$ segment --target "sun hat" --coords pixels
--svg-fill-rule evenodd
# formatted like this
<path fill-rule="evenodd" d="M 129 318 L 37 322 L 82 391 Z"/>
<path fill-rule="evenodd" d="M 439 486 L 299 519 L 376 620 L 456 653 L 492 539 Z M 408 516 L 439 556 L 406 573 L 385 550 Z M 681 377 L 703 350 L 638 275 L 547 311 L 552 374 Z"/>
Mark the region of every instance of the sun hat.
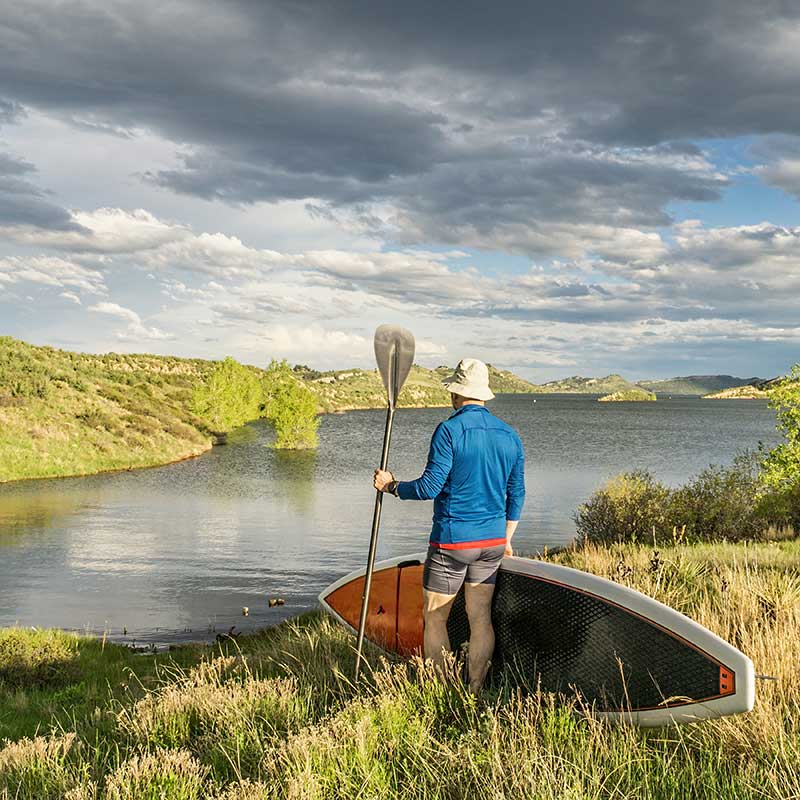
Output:
<path fill-rule="evenodd" d="M 489 387 L 489 374 L 487 366 L 482 361 L 471 358 L 464 358 L 458 364 L 453 373 L 442 381 L 445 387 L 452 393 L 465 397 L 484 401 L 493 399 L 495 396 Z"/>

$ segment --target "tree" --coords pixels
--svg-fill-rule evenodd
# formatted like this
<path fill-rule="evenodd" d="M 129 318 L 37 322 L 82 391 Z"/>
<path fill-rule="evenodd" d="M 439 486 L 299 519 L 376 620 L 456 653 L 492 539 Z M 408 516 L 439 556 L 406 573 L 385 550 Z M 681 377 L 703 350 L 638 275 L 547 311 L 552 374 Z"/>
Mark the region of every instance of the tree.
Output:
<path fill-rule="evenodd" d="M 766 456 L 762 465 L 761 481 L 764 488 L 762 495 L 762 506 L 769 510 L 769 516 L 781 518 L 785 522 L 793 525 L 796 529 L 800 529 L 800 364 L 795 364 L 790 375 L 768 390 L 770 406 L 777 411 L 777 427 L 784 435 L 786 440 L 771 450 Z"/>
<path fill-rule="evenodd" d="M 316 433 L 319 422 L 316 397 L 295 375 L 287 362 L 272 360 L 262 380 L 263 403 L 262 414 L 274 427 L 276 435 L 275 447 L 279 449 L 301 449 L 317 447 Z"/>
<path fill-rule="evenodd" d="M 208 422 L 212 429 L 218 432 L 228 431 L 260 416 L 262 401 L 262 387 L 256 372 L 252 369 L 240 364 L 233 358 L 227 357 L 222 361 L 217 363 L 206 381 L 194 389 L 192 400 L 192 411 Z"/>

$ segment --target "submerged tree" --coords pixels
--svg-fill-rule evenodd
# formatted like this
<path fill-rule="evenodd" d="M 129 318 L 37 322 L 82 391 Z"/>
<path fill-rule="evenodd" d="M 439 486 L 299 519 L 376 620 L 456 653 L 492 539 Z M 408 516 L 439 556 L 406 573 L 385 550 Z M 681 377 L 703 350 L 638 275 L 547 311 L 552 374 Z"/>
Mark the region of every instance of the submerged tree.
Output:
<path fill-rule="evenodd" d="M 233 358 L 227 357 L 222 361 L 217 363 L 207 379 L 194 390 L 192 400 L 192 411 L 208 422 L 212 429 L 219 432 L 229 431 L 259 417 L 262 404 L 262 387 L 257 373 L 251 368 L 241 365 Z"/>
<path fill-rule="evenodd" d="M 287 362 L 272 360 L 262 381 L 263 393 L 262 416 L 273 424 L 276 435 L 275 447 L 281 449 L 303 449 L 316 447 L 317 441 L 316 432 L 319 424 L 316 396 L 295 375 Z"/>
<path fill-rule="evenodd" d="M 242 365 L 228 356 L 216 365 L 203 383 L 195 388 L 192 399 L 192 411 L 204 420 L 216 432 L 228 431 L 258 418 L 265 418 L 273 425 L 276 435 L 275 447 L 281 449 L 303 449 L 316 447 L 316 432 L 318 425 L 316 397 L 295 374 L 286 361 L 272 361 L 266 372 Z"/>

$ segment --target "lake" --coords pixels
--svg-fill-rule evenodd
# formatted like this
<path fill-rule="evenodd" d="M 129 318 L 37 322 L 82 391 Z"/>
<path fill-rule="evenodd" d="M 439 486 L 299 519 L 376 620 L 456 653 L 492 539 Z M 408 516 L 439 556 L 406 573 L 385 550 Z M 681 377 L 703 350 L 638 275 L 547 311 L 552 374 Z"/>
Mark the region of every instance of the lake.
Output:
<path fill-rule="evenodd" d="M 365 564 L 374 498 L 371 481 L 380 453 L 386 411 L 375 410 L 323 416 L 319 449 L 312 453 L 289 453 L 272 450 L 269 426 L 257 421 L 230 435 L 229 442 L 196 459 L 159 468 L 85 477 L 0 485 L 0 625 L 48 626 L 107 634 L 112 640 L 140 644 L 209 639 L 235 625 L 238 631 L 261 627 L 315 607 L 317 593 L 340 575 Z M 581 395 L 504 395 L 489 405 L 492 410 L 519 430 L 526 449 L 527 500 L 515 542 L 516 551 L 528 553 L 569 542 L 574 535 L 573 512 L 605 479 L 624 470 L 649 469 L 662 480 L 676 485 L 712 463 L 728 464 L 739 450 L 778 443 L 774 414 L 763 401 L 708 401 L 684 397 L 637 404 L 597 403 L 596 397 Z M 451 412 L 447 409 L 400 409 L 396 417 L 389 465 L 400 479 L 416 478 L 423 468 L 432 429 Z M 425 550 L 432 505 L 386 498 L 377 557 L 384 558 Z M 269 607 L 269 598 L 283 598 L 286 604 Z"/>

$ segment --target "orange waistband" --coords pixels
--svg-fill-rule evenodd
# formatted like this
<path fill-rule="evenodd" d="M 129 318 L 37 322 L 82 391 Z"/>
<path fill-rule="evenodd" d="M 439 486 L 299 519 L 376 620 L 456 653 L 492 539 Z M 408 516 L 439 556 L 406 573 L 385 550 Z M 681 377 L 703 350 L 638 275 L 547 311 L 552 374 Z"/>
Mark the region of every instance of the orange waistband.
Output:
<path fill-rule="evenodd" d="M 506 541 L 505 537 L 501 538 L 497 538 L 464 542 L 451 543 L 433 542 L 429 542 L 430 546 L 440 549 L 445 549 L 449 550 L 483 548 L 505 545 Z"/>

